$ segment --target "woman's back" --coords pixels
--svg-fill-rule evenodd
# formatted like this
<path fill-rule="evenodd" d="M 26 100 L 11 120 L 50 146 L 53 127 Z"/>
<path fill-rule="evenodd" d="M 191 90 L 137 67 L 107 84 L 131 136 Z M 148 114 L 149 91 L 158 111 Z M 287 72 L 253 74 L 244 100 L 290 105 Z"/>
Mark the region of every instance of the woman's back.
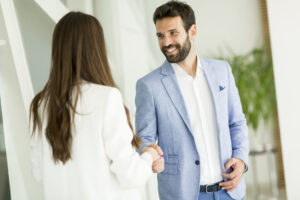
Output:
<path fill-rule="evenodd" d="M 35 136 L 32 141 L 32 160 L 34 164 L 34 174 L 37 179 L 41 179 L 44 187 L 45 197 L 46 200 L 74 200 L 78 199 L 93 200 L 135 199 L 139 199 L 137 193 L 134 189 L 127 189 L 140 186 L 146 183 L 152 173 L 152 158 L 150 154 L 145 153 L 141 156 L 131 147 L 132 131 L 128 125 L 124 108 L 121 96 L 118 90 L 112 87 L 104 86 L 85 82 L 80 85 L 81 93 L 78 99 L 72 132 L 72 136 L 71 159 L 64 164 L 62 162 L 54 163 L 51 147 L 45 136 L 46 120 L 42 118 L 43 124 L 42 133 L 42 137 Z M 45 112 L 42 116 L 48 116 Z"/>

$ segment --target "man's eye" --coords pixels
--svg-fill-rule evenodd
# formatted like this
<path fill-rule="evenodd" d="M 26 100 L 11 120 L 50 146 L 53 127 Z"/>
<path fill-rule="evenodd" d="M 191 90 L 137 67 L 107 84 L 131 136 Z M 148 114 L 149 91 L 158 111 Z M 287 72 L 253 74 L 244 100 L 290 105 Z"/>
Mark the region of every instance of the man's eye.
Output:
<path fill-rule="evenodd" d="M 175 31 L 171 31 L 170 34 L 173 35 L 177 33 Z"/>
<path fill-rule="evenodd" d="M 163 34 L 157 34 L 157 37 L 161 39 L 162 37 L 163 39 Z"/>

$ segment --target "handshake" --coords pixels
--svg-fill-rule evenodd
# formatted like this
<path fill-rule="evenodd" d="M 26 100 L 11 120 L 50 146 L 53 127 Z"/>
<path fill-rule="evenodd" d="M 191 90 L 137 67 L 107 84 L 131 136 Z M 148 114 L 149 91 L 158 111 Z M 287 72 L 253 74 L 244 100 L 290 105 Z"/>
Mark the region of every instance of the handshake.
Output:
<path fill-rule="evenodd" d="M 159 146 L 153 143 L 148 146 L 149 147 L 144 147 L 142 151 L 143 153 L 146 152 L 150 153 L 153 159 L 152 167 L 152 171 L 155 173 L 161 173 L 164 169 L 164 163 L 163 152 Z"/>

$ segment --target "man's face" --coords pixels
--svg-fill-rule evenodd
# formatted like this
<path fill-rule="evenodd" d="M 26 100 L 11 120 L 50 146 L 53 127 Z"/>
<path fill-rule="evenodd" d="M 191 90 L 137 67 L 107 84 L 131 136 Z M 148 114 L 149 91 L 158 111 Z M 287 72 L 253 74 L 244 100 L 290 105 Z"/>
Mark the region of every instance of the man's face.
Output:
<path fill-rule="evenodd" d="M 156 25 L 157 35 L 161 51 L 162 51 L 166 58 L 170 63 L 177 63 L 182 61 L 186 58 L 189 53 L 191 48 L 191 44 L 189 35 L 188 34 L 185 30 L 183 24 L 183 22 L 180 16 L 175 16 L 177 17 L 169 17 L 161 19 L 156 21 Z"/>

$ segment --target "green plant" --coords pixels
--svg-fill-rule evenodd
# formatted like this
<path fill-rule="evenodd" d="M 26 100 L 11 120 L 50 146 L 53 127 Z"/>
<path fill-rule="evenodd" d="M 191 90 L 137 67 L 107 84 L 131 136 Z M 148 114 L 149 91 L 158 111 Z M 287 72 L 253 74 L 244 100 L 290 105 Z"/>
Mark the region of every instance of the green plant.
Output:
<path fill-rule="evenodd" d="M 272 59 L 270 54 L 268 50 L 264 48 L 256 48 L 244 55 L 235 55 L 227 57 L 220 57 L 217 59 L 222 59 L 228 61 L 231 66 L 233 74 L 234 75 L 237 87 L 238 87 L 243 109 L 249 126 L 256 130 L 258 126 L 261 119 L 264 119 L 265 121 L 269 120 L 273 122 L 274 115 L 276 111 L 276 103 L 274 82 L 273 71 Z"/>

